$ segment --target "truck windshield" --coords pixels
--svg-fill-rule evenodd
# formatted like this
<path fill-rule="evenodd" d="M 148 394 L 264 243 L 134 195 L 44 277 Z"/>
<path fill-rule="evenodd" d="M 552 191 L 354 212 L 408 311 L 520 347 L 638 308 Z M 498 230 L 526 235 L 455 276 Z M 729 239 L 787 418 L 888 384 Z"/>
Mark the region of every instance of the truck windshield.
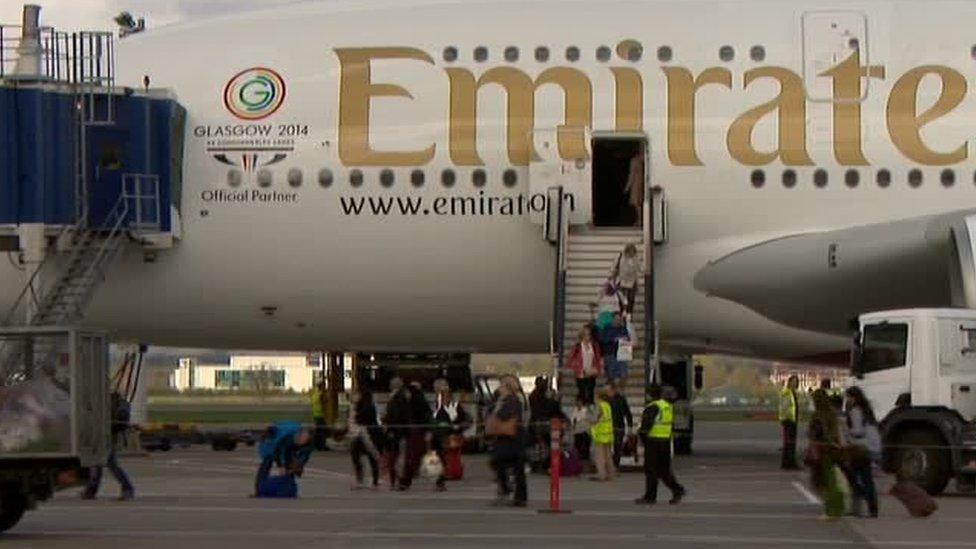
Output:
<path fill-rule="evenodd" d="M 882 323 L 864 326 L 863 333 L 861 356 L 858 366 L 858 373 L 865 374 L 877 371 L 901 367 L 905 365 L 907 351 L 908 333 L 908 325 L 904 323 Z"/>

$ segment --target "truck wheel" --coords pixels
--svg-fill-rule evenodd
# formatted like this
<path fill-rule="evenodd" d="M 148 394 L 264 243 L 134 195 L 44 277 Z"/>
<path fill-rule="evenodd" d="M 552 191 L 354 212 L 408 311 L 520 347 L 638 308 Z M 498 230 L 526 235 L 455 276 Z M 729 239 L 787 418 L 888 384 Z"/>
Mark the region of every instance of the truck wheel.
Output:
<path fill-rule="evenodd" d="M 24 514 L 27 508 L 27 501 L 23 496 L 16 494 L 17 495 L 4 496 L 3 502 L 0 502 L 0 533 L 14 527 L 20 520 Z"/>
<path fill-rule="evenodd" d="M 951 457 L 945 447 L 945 442 L 937 433 L 926 430 L 913 430 L 900 437 L 894 457 L 894 470 L 897 478 L 910 481 L 918 485 L 931 495 L 937 495 L 943 492 L 950 480 L 951 472 Z"/>

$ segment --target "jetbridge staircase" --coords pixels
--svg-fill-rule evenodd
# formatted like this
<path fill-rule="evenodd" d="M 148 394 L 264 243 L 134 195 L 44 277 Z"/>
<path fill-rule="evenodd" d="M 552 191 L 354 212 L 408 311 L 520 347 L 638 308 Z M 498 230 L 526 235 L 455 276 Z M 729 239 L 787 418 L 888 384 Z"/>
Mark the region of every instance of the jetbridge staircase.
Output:
<path fill-rule="evenodd" d="M 116 259 L 128 248 L 150 254 L 173 246 L 177 216 L 182 148 L 183 109 L 164 93 L 147 89 L 142 92 L 116 87 L 114 37 L 110 32 L 65 33 L 39 26 L 39 7 L 26 6 L 23 25 L 0 25 L 0 250 L 8 252 L 23 275 L 23 287 L 0 320 L 6 327 L 27 329 L 77 325 L 83 321 L 88 306 Z M 33 371 L 55 368 L 67 340 L 37 336 L 4 341 L 0 346 L 0 386 L 30 378 Z"/>

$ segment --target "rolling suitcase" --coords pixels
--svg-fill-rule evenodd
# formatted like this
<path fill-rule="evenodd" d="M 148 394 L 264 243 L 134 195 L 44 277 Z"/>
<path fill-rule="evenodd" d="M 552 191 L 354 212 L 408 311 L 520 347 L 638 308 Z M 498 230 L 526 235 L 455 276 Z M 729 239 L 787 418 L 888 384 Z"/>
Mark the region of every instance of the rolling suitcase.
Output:
<path fill-rule="evenodd" d="M 461 458 L 462 453 L 460 448 L 449 448 L 444 451 L 444 476 L 446 480 L 461 480 L 463 477 L 464 468 Z"/>
<path fill-rule="evenodd" d="M 890 494 L 898 499 L 906 508 L 911 516 L 918 517 L 928 517 L 938 509 L 936 501 L 924 490 L 916 484 L 906 481 L 898 481 L 891 489 Z"/>

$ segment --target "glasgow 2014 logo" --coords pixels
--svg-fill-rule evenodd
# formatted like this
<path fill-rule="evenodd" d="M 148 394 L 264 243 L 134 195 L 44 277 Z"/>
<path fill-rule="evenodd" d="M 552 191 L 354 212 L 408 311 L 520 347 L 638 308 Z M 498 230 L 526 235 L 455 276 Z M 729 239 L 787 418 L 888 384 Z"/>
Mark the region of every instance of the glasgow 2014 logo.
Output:
<path fill-rule="evenodd" d="M 271 69 L 263 67 L 253 67 L 237 73 L 225 86 L 223 96 L 225 106 L 232 115 L 244 120 L 259 120 L 267 117 L 274 113 L 283 103 L 286 92 L 286 87 L 283 79 L 278 73 Z"/>

